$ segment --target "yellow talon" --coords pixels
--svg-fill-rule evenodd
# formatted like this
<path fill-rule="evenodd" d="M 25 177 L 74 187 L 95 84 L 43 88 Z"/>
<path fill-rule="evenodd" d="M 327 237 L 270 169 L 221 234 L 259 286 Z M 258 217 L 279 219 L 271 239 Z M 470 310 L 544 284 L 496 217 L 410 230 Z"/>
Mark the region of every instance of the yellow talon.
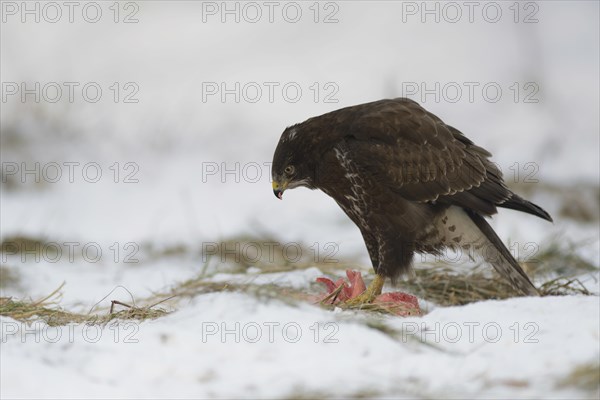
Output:
<path fill-rule="evenodd" d="M 382 293 L 382 289 L 386 278 L 380 275 L 376 275 L 375 278 L 369 285 L 364 292 L 359 295 L 358 296 L 348 300 L 343 304 L 353 307 L 358 307 L 367 304 L 372 303 L 376 297 Z"/>

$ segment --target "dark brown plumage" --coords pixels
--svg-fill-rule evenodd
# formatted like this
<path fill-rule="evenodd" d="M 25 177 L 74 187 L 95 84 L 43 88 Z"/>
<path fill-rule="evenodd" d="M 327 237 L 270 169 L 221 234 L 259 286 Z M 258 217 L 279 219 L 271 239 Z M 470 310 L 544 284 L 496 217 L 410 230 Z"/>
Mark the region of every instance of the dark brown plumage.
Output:
<path fill-rule="evenodd" d="M 547 212 L 513 193 L 504 184 L 501 171 L 488 159 L 492 155 L 412 100 L 397 98 L 348 107 L 319 116 L 288 128 L 283 132 L 273 158 L 273 190 L 280 199 L 284 190 L 300 186 L 321 190 L 331 196 L 361 231 L 376 273 L 393 280 L 410 269 L 414 252 L 438 254 L 446 247 L 474 249 L 517 289 L 526 295 L 538 295 L 537 290 L 484 218 L 495 214 L 498 207 L 515 209 L 552 221 Z"/>

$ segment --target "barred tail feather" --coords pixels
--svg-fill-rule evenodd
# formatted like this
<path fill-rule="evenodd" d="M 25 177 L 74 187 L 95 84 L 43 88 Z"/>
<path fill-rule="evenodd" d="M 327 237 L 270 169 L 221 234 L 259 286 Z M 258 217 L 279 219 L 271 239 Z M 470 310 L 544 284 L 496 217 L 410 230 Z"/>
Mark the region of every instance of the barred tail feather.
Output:
<path fill-rule="evenodd" d="M 539 293 L 529 278 L 492 228 L 482 216 L 473 212 L 467 212 L 470 218 L 484 236 L 487 243 L 482 247 L 481 255 L 486 261 L 492 265 L 499 274 L 509 281 L 512 286 L 524 295 L 529 296 L 539 296 Z"/>

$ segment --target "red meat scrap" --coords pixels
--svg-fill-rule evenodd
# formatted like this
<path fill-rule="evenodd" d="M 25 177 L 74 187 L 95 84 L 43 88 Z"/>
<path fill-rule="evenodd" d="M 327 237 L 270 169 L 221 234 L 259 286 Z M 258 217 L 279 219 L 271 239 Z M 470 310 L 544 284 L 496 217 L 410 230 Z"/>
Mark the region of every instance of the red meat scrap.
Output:
<path fill-rule="evenodd" d="M 340 278 L 334 282 L 330 279 L 326 277 L 320 277 L 315 280 L 324 284 L 327 289 L 327 294 L 319 300 L 328 304 L 341 305 L 345 302 L 358 296 L 367 289 L 360 271 L 346 270 L 347 280 Z M 421 315 L 421 311 L 416 297 L 407 293 L 397 292 L 389 292 L 378 295 L 372 303 L 377 308 L 399 316 L 408 316 Z"/>

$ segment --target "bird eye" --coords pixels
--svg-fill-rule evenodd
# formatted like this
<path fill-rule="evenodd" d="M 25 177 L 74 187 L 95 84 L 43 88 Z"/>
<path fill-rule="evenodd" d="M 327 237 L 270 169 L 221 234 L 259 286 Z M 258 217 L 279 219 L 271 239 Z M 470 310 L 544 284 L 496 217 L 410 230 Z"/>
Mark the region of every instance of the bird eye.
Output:
<path fill-rule="evenodd" d="M 284 172 L 288 175 L 292 175 L 293 174 L 295 170 L 294 166 L 290 165 L 289 165 L 285 168 Z"/>

